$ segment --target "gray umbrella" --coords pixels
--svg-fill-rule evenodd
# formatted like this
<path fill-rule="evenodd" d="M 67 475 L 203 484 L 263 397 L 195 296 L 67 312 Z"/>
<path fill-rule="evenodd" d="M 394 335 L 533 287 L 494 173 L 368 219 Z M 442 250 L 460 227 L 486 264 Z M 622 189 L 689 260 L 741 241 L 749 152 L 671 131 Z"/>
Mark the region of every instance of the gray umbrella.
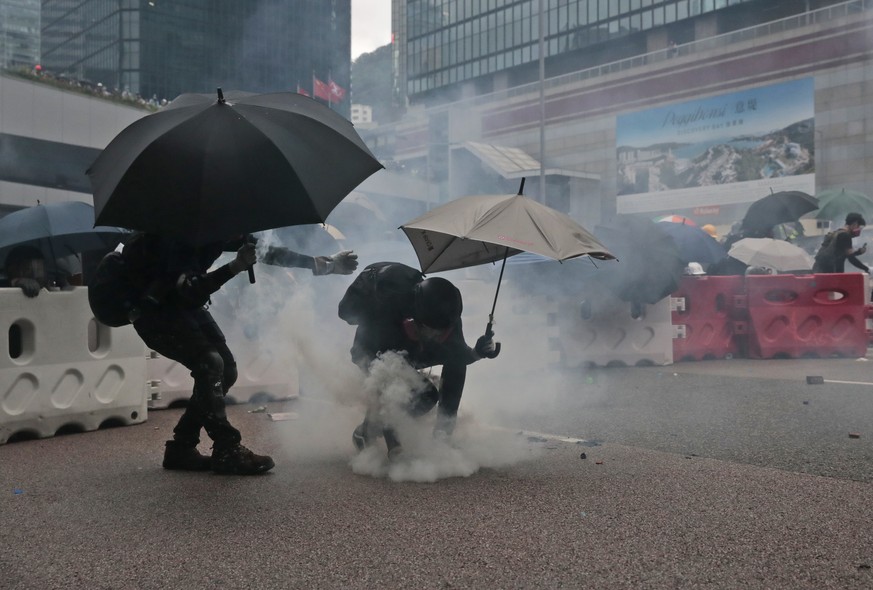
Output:
<path fill-rule="evenodd" d="M 594 236 L 568 216 L 522 195 L 524 184 L 523 178 L 517 195 L 477 195 L 460 198 L 430 211 L 402 225 L 402 229 L 412 244 L 424 273 L 451 270 L 502 260 L 503 262 L 486 333 L 491 336 L 494 312 L 507 257 L 523 252 L 529 252 L 560 261 L 586 255 L 602 260 L 615 258 Z"/>

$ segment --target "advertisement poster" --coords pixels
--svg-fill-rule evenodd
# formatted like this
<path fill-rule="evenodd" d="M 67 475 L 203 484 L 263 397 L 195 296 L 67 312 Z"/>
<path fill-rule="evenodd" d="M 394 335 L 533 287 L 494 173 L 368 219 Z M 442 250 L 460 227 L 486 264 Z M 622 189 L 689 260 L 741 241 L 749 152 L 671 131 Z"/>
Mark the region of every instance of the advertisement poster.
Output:
<path fill-rule="evenodd" d="M 806 78 L 797 80 L 620 115 L 616 123 L 617 187 L 619 211 L 626 212 L 709 206 L 753 201 L 774 190 L 795 190 L 814 191 L 814 79 Z"/>

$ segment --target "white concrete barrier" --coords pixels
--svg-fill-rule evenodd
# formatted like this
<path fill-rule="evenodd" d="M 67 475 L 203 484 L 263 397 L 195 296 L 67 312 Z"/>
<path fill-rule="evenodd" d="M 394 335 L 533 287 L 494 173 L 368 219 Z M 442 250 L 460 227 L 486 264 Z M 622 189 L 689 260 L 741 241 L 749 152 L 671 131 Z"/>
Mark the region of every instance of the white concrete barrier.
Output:
<path fill-rule="evenodd" d="M 654 304 L 642 306 L 639 315 L 635 317 L 630 303 L 619 300 L 608 292 L 599 292 L 596 287 L 590 286 L 591 291 L 574 299 L 561 301 L 558 305 L 557 323 L 560 334 L 560 342 L 562 365 L 566 367 L 601 366 L 669 365 L 673 363 L 673 328 L 671 324 L 670 297 L 665 298 Z"/>
<path fill-rule="evenodd" d="M 72 431 L 91 431 L 106 425 L 128 425 L 144 422 L 147 418 L 146 385 L 146 348 L 132 327 L 110 328 L 98 323 L 93 317 L 87 299 L 87 287 L 78 287 L 71 291 L 57 292 L 42 291 L 38 297 L 29 299 L 17 288 L 0 289 L 0 434 L 0 445 L 14 436 L 50 437 L 62 429 Z"/>

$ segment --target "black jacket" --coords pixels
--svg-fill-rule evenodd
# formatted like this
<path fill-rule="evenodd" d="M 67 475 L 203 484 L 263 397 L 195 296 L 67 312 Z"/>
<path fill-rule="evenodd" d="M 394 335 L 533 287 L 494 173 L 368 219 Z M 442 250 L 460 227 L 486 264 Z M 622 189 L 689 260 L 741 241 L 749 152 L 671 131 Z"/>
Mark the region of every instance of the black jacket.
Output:
<path fill-rule="evenodd" d="M 412 314 L 415 286 L 422 278 L 421 274 L 410 267 L 397 263 L 379 263 L 366 267 L 359 277 L 367 278 L 368 274 L 390 276 L 392 280 L 377 281 L 371 285 L 357 279 L 349 288 L 339 305 L 339 315 L 346 320 L 348 308 L 355 306 L 354 322 L 358 325 L 351 350 L 352 361 L 365 370 L 379 354 L 389 351 L 404 353 L 412 366 L 418 369 L 442 365 L 441 405 L 447 402 L 450 414 L 452 406 L 455 412 L 463 390 L 467 365 L 479 360 L 479 356 L 467 344 L 464 338 L 461 318 L 457 319 L 447 339 L 441 343 L 419 341 L 413 331 L 408 331 L 404 323 Z"/>

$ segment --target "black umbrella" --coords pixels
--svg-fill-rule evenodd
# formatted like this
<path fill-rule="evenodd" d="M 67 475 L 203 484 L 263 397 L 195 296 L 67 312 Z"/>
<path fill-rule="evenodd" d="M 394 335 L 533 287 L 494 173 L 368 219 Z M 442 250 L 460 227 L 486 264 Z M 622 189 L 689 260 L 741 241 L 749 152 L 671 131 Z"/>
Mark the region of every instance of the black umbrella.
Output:
<path fill-rule="evenodd" d="M 685 263 L 692 262 L 698 262 L 704 264 L 711 264 L 725 258 L 727 254 L 723 246 L 716 241 L 712 236 L 700 228 L 695 226 L 671 222 L 662 221 L 658 223 L 658 228 L 672 237 L 676 244 L 681 258 Z"/>
<path fill-rule="evenodd" d="M 685 267 L 685 263 L 673 238 L 664 231 L 661 224 L 642 218 L 619 215 L 607 223 L 594 227 L 594 235 L 618 258 L 615 263 L 602 264 L 597 271 L 589 273 L 588 280 L 600 282 L 621 299 L 628 302 L 654 304 L 676 290 Z"/>
<path fill-rule="evenodd" d="M 25 245 L 32 246 L 40 250 L 45 260 L 51 265 L 56 259 L 75 254 L 99 250 L 112 250 L 129 234 L 126 230 L 115 227 L 94 227 L 95 216 L 93 206 L 87 203 L 76 201 L 68 201 L 34 206 L 11 213 L 0 219 L 0 265 L 4 262 L 8 253 L 16 246 Z"/>
<path fill-rule="evenodd" d="M 742 221 L 742 227 L 747 237 L 770 237 L 766 235 L 773 226 L 787 222 L 796 221 L 803 215 L 811 211 L 818 209 L 819 205 L 816 198 L 802 191 L 780 191 L 766 196 L 751 204 Z"/>
<path fill-rule="evenodd" d="M 315 100 L 295 93 L 253 94 L 229 93 L 226 101 L 220 89 L 217 96 L 190 94 L 182 95 L 164 109 L 131 124 L 113 139 L 88 171 L 93 188 L 97 222 L 181 238 L 195 245 L 232 238 L 245 233 L 300 224 L 323 223 L 332 209 L 362 181 L 381 168 L 349 121 Z"/>

